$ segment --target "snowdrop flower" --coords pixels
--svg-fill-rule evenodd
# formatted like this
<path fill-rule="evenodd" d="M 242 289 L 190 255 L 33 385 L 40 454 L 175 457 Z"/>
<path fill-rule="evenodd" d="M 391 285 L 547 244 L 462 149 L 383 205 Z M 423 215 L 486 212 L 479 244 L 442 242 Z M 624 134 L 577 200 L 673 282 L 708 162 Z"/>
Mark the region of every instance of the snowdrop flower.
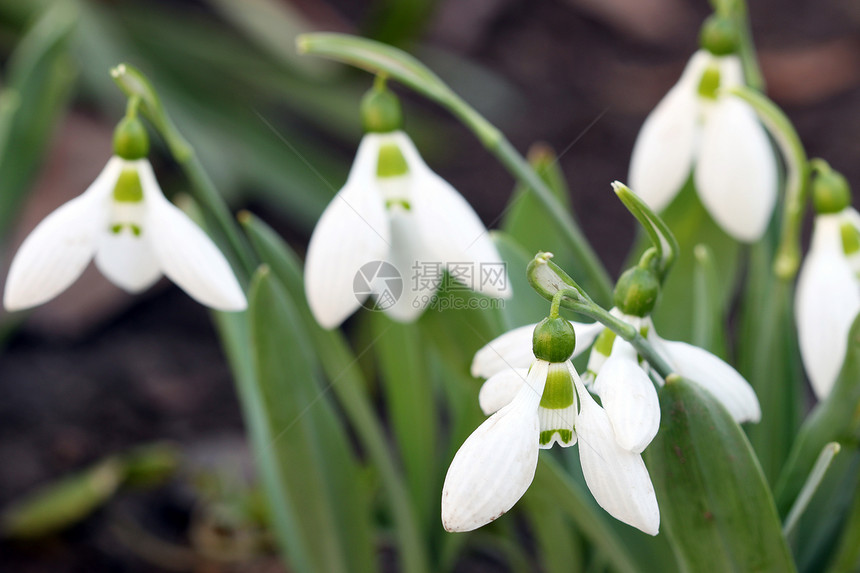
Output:
<path fill-rule="evenodd" d="M 640 359 L 632 346 L 598 323 L 584 324 L 572 322 L 576 334 L 583 333 L 573 357 L 592 347 L 584 380 L 600 398 L 611 421 L 619 446 L 634 452 L 641 452 L 653 438 L 659 426 L 660 411 L 656 393 L 650 380 L 650 367 Z M 761 417 L 760 405 L 752 387 L 733 367 L 708 351 L 683 342 L 667 341 L 658 336 L 650 316 L 656 299 L 657 279 L 645 278 L 647 270 L 634 266 L 623 274 L 616 287 L 614 300 L 617 306 L 610 311 L 613 315 L 635 326 L 679 375 L 702 387 L 721 403 L 738 423 L 759 421 Z M 477 352 L 472 364 L 472 376 L 491 379 L 503 372 L 508 379 L 518 369 L 526 368 L 533 358 L 529 351 L 529 341 L 526 335 L 529 325 L 511 331 L 492 341 Z M 658 385 L 664 382 L 657 377 Z"/>
<path fill-rule="evenodd" d="M 136 293 L 145 290 L 164 274 L 200 303 L 223 311 L 239 311 L 246 308 L 246 298 L 228 262 L 209 237 L 180 210 L 164 197 L 147 159 L 148 143 L 145 129 L 135 117 L 129 115 L 118 125 L 114 141 L 115 155 L 85 192 L 55 210 L 38 225 L 25 240 L 13 260 L 5 286 L 4 305 L 10 311 L 25 309 L 47 302 L 68 288 L 82 273 L 92 259 L 105 277 L 128 292 Z"/>
<path fill-rule="evenodd" d="M 491 296 L 508 298 L 511 293 L 503 263 L 484 225 L 465 199 L 426 165 L 409 137 L 400 130 L 399 105 L 391 92 L 377 87 L 368 94 L 363 105 L 367 133 L 362 140 L 347 181 L 326 209 L 312 234 L 305 263 L 305 288 L 310 307 L 317 321 L 325 328 L 335 328 L 360 307 L 368 296 L 374 296 L 379 307 L 395 320 L 409 322 L 418 319 L 440 285 L 446 268 L 457 279 L 456 267 L 469 273 L 464 280 L 470 288 Z M 367 277 L 370 288 L 356 288 L 358 273 L 368 269 L 375 274 L 380 260 L 396 268 L 399 277 L 383 276 Z M 402 280 L 402 295 L 386 298 L 391 278 Z"/>
<path fill-rule="evenodd" d="M 850 206 L 850 190 L 842 175 L 832 172 L 816 178 L 813 188 L 813 196 L 817 213 L 810 246 L 799 275 L 795 303 L 795 311 L 801 357 L 817 399 L 822 400 L 828 396 L 841 370 L 846 355 L 849 330 L 860 309 L 860 214 Z"/>
<path fill-rule="evenodd" d="M 765 131 L 751 106 L 741 99 L 725 92 L 727 88 L 744 85 L 741 60 L 737 55 L 720 50 L 720 57 L 703 48 L 693 55 L 678 82 L 648 116 L 639 133 L 632 153 L 629 178 L 631 186 L 650 207 L 658 212 L 668 205 L 686 182 L 692 170 L 696 189 L 703 204 L 716 222 L 730 235 L 739 241 L 754 242 L 762 236 L 771 218 L 777 196 L 777 161 Z"/>
<path fill-rule="evenodd" d="M 659 509 L 649 474 L 640 455 L 622 448 L 616 440 L 609 417 L 590 395 L 570 362 L 575 346 L 574 327 L 562 318 L 548 318 L 533 329 L 533 362 L 524 377 L 511 378 L 511 370 L 501 372 L 487 381 L 481 391 L 481 405 L 490 417 L 466 440 L 456 454 L 448 470 L 442 492 L 442 522 L 447 531 L 470 531 L 493 521 L 509 510 L 526 491 L 534 478 L 539 450 L 557 444 L 566 448 L 579 442 L 579 455 L 586 483 L 598 504 L 614 517 L 651 535 L 657 535 L 659 528 Z"/>

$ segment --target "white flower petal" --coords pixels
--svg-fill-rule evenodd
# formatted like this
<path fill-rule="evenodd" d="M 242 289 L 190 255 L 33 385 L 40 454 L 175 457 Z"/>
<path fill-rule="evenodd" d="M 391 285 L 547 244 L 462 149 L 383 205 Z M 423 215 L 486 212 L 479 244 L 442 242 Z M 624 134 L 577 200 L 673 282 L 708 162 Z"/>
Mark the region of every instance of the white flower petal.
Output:
<path fill-rule="evenodd" d="M 655 211 L 660 211 L 666 207 L 685 183 L 691 171 L 695 155 L 699 112 L 698 83 L 712 57 L 700 50 L 691 58 L 678 82 L 664 97 L 648 116 L 639 133 L 632 152 L 629 179 L 631 189 Z"/>
<path fill-rule="evenodd" d="M 520 368 L 516 369 L 505 369 L 488 378 L 481 388 L 478 397 L 480 406 L 485 415 L 491 415 L 510 403 L 521 389 L 527 377 L 528 369 Z"/>
<path fill-rule="evenodd" d="M 484 346 L 476 353 L 471 366 L 471 372 L 474 377 L 488 378 L 503 370 L 511 368 L 527 368 L 535 359 L 532 348 L 533 335 L 536 324 L 531 324 L 516 328 L 503 334 Z M 591 346 L 596 338 L 603 329 L 603 325 L 599 322 L 591 323 L 585 323 L 571 322 L 576 336 L 576 346 L 572 358 L 576 358 Z"/>
<path fill-rule="evenodd" d="M 714 58 L 720 71 L 720 89 L 726 89 L 745 85 L 743 66 L 741 59 L 736 55 L 729 55 L 721 57 Z"/>
<path fill-rule="evenodd" d="M 130 230 L 124 228 L 120 233 L 106 232 L 100 234 L 98 247 L 95 258 L 95 263 L 100 272 L 113 283 L 127 291 L 133 293 L 141 292 L 151 286 L 161 275 L 160 265 L 153 252 L 150 244 L 144 236 L 134 236 Z"/>
<path fill-rule="evenodd" d="M 801 354 L 805 368 L 816 395 L 820 401 L 828 396 L 842 368 L 847 349 L 847 339 L 851 325 L 860 308 L 860 284 L 849 266 L 842 249 L 840 228 L 842 221 L 841 215 L 822 215 L 817 217 L 810 248 L 799 275 L 795 303 L 795 311 Z"/>
<path fill-rule="evenodd" d="M 113 156 L 95 180 L 84 193 L 61 206 L 40 222 L 23 243 L 12 262 L 4 293 L 4 306 L 11 311 L 25 309 L 41 304 L 55 297 L 71 285 L 82 273 L 95 253 L 99 234 L 107 231 L 108 201 L 123 165 L 123 160 Z"/>
<path fill-rule="evenodd" d="M 474 377 L 488 378 L 500 372 L 513 368 L 527 368 L 535 359 L 532 348 L 533 335 L 536 324 L 531 324 L 516 328 L 501 335 L 484 346 L 476 353 L 471 366 L 471 372 Z"/>
<path fill-rule="evenodd" d="M 464 278 L 464 284 L 473 290 L 490 296 L 508 298 L 513 294 L 504 264 L 485 226 L 465 198 L 448 183 L 429 168 L 420 156 L 410 138 L 404 132 L 394 132 L 393 136 L 407 163 L 411 178 L 411 203 L 415 218 L 415 227 L 412 231 L 418 233 L 429 248 L 433 260 L 443 263 L 454 276 L 458 276 L 456 265 L 468 270 L 469 276 Z"/>
<path fill-rule="evenodd" d="M 753 109 L 744 101 L 731 95 L 719 99 L 709 111 L 702 134 L 701 145 L 694 177 L 701 200 L 715 221 L 728 233 L 738 240 L 749 242 L 758 240 L 764 232 L 771 218 L 777 196 L 777 166 L 776 157 L 763 127 L 759 122 Z"/>
<path fill-rule="evenodd" d="M 662 351 L 667 357 L 670 364 L 674 366 L 678 374 L 708 391 L 721 403 L 738 423 L 761 421 L 761 411 L 758 399 L 751 385 L 731 366 L 713 354 L 701 348 L 682 342 L 659 339 L 655 334 L 649 340 L 656 340 Z"/>
<path fill-rule="evenodd" d="M 143 190 L 146 209 L 145 221 L 142 227 L 143 238 L 148 241 L 163 273 L 198 302 L 216 309 L 226 311 L 240 311 L 247 307 L 246 298 L 227 260 L 206 233 L 184 213 L 165 198 L 156 180 L 148 160 L 141 160 L 136 162 Z"/>
<path fill-rule="evenodd" d="M 610 356 L 599 371 L 593 387 L 595 393 L 600 396 L 602 405 L 610 420 L 618 443 L 623 449 L 636 453 L 641 453 L 653 439 L 659 429 L 660 419 L 660 408 L 657 393 L 649 377 L 639 364 L 636 350 L 623 339 L 617 338 L 615 342 Z"/>
<path fill-rule="evenodd" d="M 547 363 L 537 360 L 529 375 L 530 384 L 524 385 L 513 401 L 482 423 L 463 444 L 454 457 L 448 470 L 442 492 L 441 515 L 443 525 L 447 531 L 471 531 L 496 519 L 509 510 L 523 495 L 533 480 L 538 458 L 538 405 L 547 370 Z"/>
<path fill-rule="evenodd" d="M 339 325 L 361 305 L 370 292 L 356 294 L 356 276 L 363 265 L 385 259 L 390 247 L 390 229 L 382 198 L 377 189 L 375 176 L 381 138 L 377 135 L 371 134 L 364 137 L 360 145 L 347 182 L 324 211 L 311 236 L 305 263 L 305 289 L 310 307 L 317 321 L 325 328 L 333 328 Z"/>
<path fill-rule="evenodd" d="M 587 485 L 598 504 L 614 517 L 650 535 L 656 535 L 659 530 L 659 509 L 648 471 L 640 455 L 623 449 L 616 441 L 612 426 L 606 413 L 593 399 L 579 380 L 574 378 L 580 399 L 581 408 L 576 424 L 579 441 L 579 453 L 584 477 Z"/>
<path fill-rule="evenodd" d="M 386 260 L 396 268 L 403 280 L 402 294 L 389 306 L 383 308 L 392 319 L 406 323 L 415 321 L 424 311 L 435 295 L 442 280 L 444 267 L 435 260 L 427 245 L 419 234 L 415 232 L 415 216 L 395 206 L 390 209 L 391 247 Z"/>

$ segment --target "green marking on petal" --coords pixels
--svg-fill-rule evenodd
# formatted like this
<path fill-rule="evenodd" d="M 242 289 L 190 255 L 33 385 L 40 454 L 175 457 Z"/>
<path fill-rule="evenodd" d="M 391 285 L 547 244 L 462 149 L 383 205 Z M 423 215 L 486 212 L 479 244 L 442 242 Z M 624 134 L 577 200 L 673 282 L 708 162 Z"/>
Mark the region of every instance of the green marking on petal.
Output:
<path fill-rule="evenodd" d="M 143 201 L 143 191 L 137 170 L 133 168 L 124 168 L 119 177 L 113 191 L 113 197 L 116 202 L 123 202 L 135 203 Z"/>
<path fill-rule="evenodd" d="M 387 200 L 385 204 L 386 209 L 389 210 L 393 207 L 399 207 L 407 211 L 411 211 L 411 205 L 408 201 L 400 199 L 400 200 L 393 199 L 391 200 Z"/>
<path fill-rule="evenodd" d="M 615 332 L 605 327 L 597 338 L 593 346 L 593 350 L 607 357 L 610 355 L 616 336 Z"/>
<path fill-rule="evenodd" d="M 568 443 L 573 439 L 572 431 L 568 429 L 556 429 L 552 430 L 545 430 L 540 432 L 539 441 L 541 445 L 546 445 L 552 441 L 553 435 L 557 433 L 562 443 Z"/>
<path fill-rule="evenodd" d="M 142 228 L 139 226 L 135 224 L 130 224 L 129 226 L 132 232 L 135 237 L 140 237 L 142 233 Z"/>
<path fill-rule="evenodd" d="M 860 251 L 860 231 L 849 222 L 846 221 L 842 223 L 840 228 L 843 252 L 847 255 L 851 255 Z"/>
<path fill-rule="evenodd" d="M 573 383 L 567 367 L 563 365 L 561 368 L 550 368 L 547 376 L 547 380 L 540 403 L 540 407 L 547 409 L 562 409 L 571 406 L 574 402 L 574 392 Z"/>
<path fill-rule="evenodd" d="M 704 72 L 701 78 L 698 88 L 698 92 L 701 97 L 712 99 L 716 99 L 716 94 L 720 86 L 721 77 L 719 69 L 716 65 L 710 65 Z"/>
<path fill-rule="evenodd" d="M 377 176 L 381 178 L 395 177 L 407 174 L 409 171 L 407 163 L 402 153 L 397 145 L 393 143 L 389 143 L 380 146 L 377 167 Z"/>
<path fill-rule="evenodd" d="M 110 226 L 110 232 L 114 234 L 119 234 L 124 226 L 121 224 L 115 224 Z"/>

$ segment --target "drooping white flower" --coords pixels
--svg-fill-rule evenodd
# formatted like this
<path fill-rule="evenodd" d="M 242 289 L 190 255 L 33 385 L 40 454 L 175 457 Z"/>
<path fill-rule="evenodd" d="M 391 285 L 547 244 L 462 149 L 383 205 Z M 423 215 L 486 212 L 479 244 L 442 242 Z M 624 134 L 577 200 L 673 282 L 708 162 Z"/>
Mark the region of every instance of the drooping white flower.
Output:
<path fill-rule="evenodd" d="M 599 505 L 617 519 L 652 535 L 659 531 L 659 509 L 649 474 L 640 455 L 626 450 L 618 445 L 608 416 L 589 394 L 569 360 L 559 364 L 536 359 L 524 379 L 516 373 L 516 380 L 511 377 L 512 370 L 503 371 L 487 380 L 481 392 L 481 405 L 490 416 L 460 447 L 449 468 L 442 492 L 442 522 L 447 531 L 470 531 L 495 520 L 511 508 L 526 491 L 534 478 L 540 448 L 550 448 L 555 443 L 565 447 L 579 443 L 580 460 L 586 483 Z M 496 413 L 487 411 L 498 406 Z"/>
<path fill-rule="evenodd" d="M 715 56 L 705 50 L 699 50 L 691 58 L 678 82 L 648 116 L 639 133 L 632 153 L 629 178 L 631 186 L 652 209 L 659 211 L 667 206 L 683 186 L 692 171 L 699 197 L 715 221 L 729 234 L 740 241 L 751 242 L 761 238 L 771 218 L 777 195 L 777 160 L 764 130 L 751 106 L 741 99 L 725 92 L 726 88 L 743 85 L 743 73 L 740 59 L 735 55 Z"/>
<path fill-rule="evenodd" d="M 386 133 L 368 133 L 362 140 L 347 181 L 323 213 L 311 237 L 305 265 L 305 286 L 310 307 L 319 323 L 326 328 L 336 327 L 360 306 L 368 296 L 375 296 L 380 307 L 395 320 L 407 322 L 417 319 L 429 303 L 441 282 L 446 269 L 474 290 L 491 296 L 508 298 L 511 293 L 504 265 L 484 225 L 465 199 L 425 164 L 409 137 L 400 130 Z M 384 281 L 371 284 L 370 292 L 355 290 L 356 275 L 366 264 L 382 260 L 396 268 L 402 281 L 402 294 L 386 304 L 381 300 L 386 288 Z M 458 275 L 454 267 L 465 268 L 471 276 Z"/>
<path fill-rule="evenodd" d="M 606 411 L 613 423 L 619 443 L 633 451 L 641 451 L 650 441 L 659 425 L 659 406 L 647 383 L 649 367 L 638 360 L 632 347 L 600 324 L 582 324 L 573 322 L 578 337 L 575 356 L 580 354 L 593 344 L 584 379 L 594 392 L 600 396 Z M 658 336 L 651 319 L 626 315 L 613 307 L 611 313 L 637 327 L 677 373 L 707 390 L 724 406 L 738 423 L 757 422 L 761 419 L 760 405 L 752 387 L 734 368 L 718 357 L 703 349 L 683 342 L 667 341 Z M 525 368 L 534 357 L 531 353 L 531 341 L 522 334 L 528 327 L 520 327 L 502 335 L 479 350 L 472 363 L 472 375 L 491 379 L 502 372 Z M 630 414 L 638 406 L 642 406 L 635 417 Z"/>
<path fill-rule="evenodd" d="M 839 212 L 816 215 L 811 243 L 799 275 L 795 303 L 795 311 L 801 356 L 813 389 L 819 400 L 823 400 L 830 393 L 845 360 L 849 330 L 860 309 L 860 282 L 857 275 L 860 265 L 860 216 L 851 206 Z"/>
<path fill-rule="evenodd" d="M 12 262 L 4 293 L 4 305 L 9 310 L 21 310 L 41 304 L 60 294 L 78 278 L 94 257 L 97 268 L 112 282 L 132 294 L 146 289 L 164 274 L 200 303 L 220 310 L 239 311 L 247 308 L 246 298 L 228 262 L 209 237 L 186 215 L 165 198 L 147 159 L 127 160 L 115 156 L 110 159 L 101 173 L 84 193 L 61 206 L 42 221 L 25 240 Z"/>

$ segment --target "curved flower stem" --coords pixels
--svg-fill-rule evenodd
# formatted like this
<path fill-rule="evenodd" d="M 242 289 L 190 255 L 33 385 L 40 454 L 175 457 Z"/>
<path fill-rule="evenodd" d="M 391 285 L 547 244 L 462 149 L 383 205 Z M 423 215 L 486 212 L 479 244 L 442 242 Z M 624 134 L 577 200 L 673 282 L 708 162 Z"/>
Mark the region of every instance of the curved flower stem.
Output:
<path fill-rule="evenodd" d="M 734 87 L 729 92 L 743 99 L 751 105 L 775 139 L 781 151 L 786 163 L 787 174 L 785 186 L 784 209 L 779 242 L 774 263 L 774 272 L 779 279 L 790 280 L 797 274 L 800 262 L 800 230 L 807 202 L 810 169 L 805 150 L 799 137 L 791 122 L 778 106 L 761 93 L 747 87 Z"/>
<path fill-rule="evenodd" d="M 600 322 L 634 347 L 640 356 L 645 359 L 664 380 L 675 373 L 673 368 L 666 361 L 638 330 L 636 327 L 616 317 L 589 299 L 582 300 L 578 290 L 572 289 L 560 291 L 562 300 L 560 305 L 590 317 Z"/>
<path fill-rule="evenodd" d="M 601 323 L 636 348 L 640 356 L 645 359 L 664 380 L 674 374 L 674 370 L 649 342 L 644 338 L 636 327 L 616 317 L 593 301 L 583 289 L 559 267 L 551 261 L 552 253 L 539 253 L 528 265 L 527 274 L 529 283 L 543 297 L 552 301 L 551 317 L 556 316 L 560 306 L 590 317 Z"/>
<path fill-rule="evenodd" d="M 599 300 L 610 301 L 612 293 L 612 282 L 609 275 L 568 211 L 560 203 L 547 185 L 500 131 L 458 95 L 437 76 L 419 61 L 405 52 L 387 45 L 363 38 L 343 34 L 315 33 L 302 35 L 297 38 L 297 47 L 299 52 L 333 59 L 397 81 L 441 105 L 461 121 L 516 179 L 531 189 L 550 217 L 563 234 L 573 254 L 582 264 L 596 286 Z"/>
<path fill-rule="evenodd" d="M 242 282 L 246 285 L 257 264 L 252 250 L 240 232 L 239 228 L 230 211 L 208 174 L 200 162 L 193 148 L 180 132 L 162 105 L 160 100 L 150 81 L 137 69 L 127 64 L 120 64 L 111 70 L 111 75 L 118 87 L 130 98 L 129 104 L 130 110 L 133 102 L 135 113 L 137 109 L 150 120 L 166 143 L 171 154 L 182 168 L 192 185 L 196 198 L 211 216 L 218 229 L 223 235 L 230 249 L 228 258 L 239 265 L 237 274 Z"/>

